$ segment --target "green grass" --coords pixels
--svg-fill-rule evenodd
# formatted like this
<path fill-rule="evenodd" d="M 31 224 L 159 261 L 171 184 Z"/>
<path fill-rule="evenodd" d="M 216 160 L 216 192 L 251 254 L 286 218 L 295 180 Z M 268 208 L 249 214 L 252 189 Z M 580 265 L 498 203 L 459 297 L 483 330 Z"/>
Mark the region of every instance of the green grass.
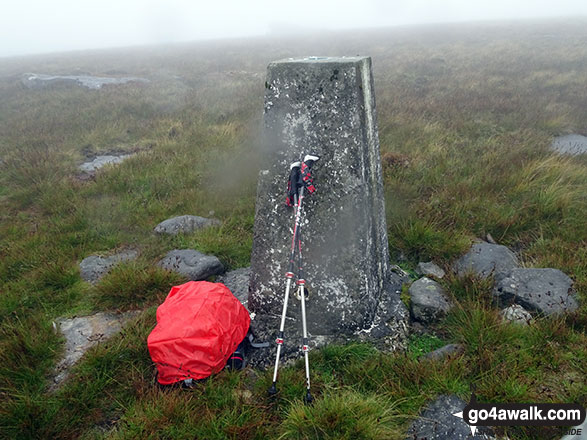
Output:
<path fill-rule="evenodd" d="M 479 400 L 506 402 L 571 402 L 586 405 L 587 239 L 587 158 L 558 156 L 547 149 L 554 135 L 575 132 L 586 134 L 587 34 L 584 20 L 382 30 L 324 39 L 306 37 L 285 41 L 257 40 L 118 50 L 7 59 L 0 66 L 0 417 L 0 438 L 200 438 L 204 439 L 329 438 L 402 439 L 410 422 L 427 402 L 444 393 L 455 393 L 466 400 L 474 383 Z M 366 343 L 332 346 L 311 353 L 314 407 L 303 406 L 304 369 L 301 363 L 282 369 L 276 400 L 266 397 L 271 372 L 221 373 L 189 390 L 158 388 L 145 340 L 155 323 L 156 306 L 180 279 L 154 266 L 170 248 L 192 248 L 218 256 L 228 269 L 247 266 L 250 259 L 266 64 L 275 59 L 317 52 L 332 55 L 369 54 L 373 61 L 386 202 L 389 244 L 393 260 L 412 273 L 418 262 L 432 260 L 447 268 L 476 238 L 488 235 L 515 250 L 526 267 L 557 267 L 573 278 L 582 305 L 578 312 L 559 318 L 539 318 L 529 327 L 503 324 L 491 299 L 491 280 L 448 277 L 441 282 L 456 303 L 454 310 L 428 334 L 411 337 L 406 353 L 382 354 Z M 63 351 L 63 340 L 54 332 L 52 322 L 62 316 L 138 308 L 143 311 L 120 335 L 89 350 L 60 391 L 48 392 L 51 371 Z M 114 69 L 149 78 L 152 82 L 90 91 L 79 88 L 25 89 L 18 80 L 21 72 L 62 73 L 78 68 L 99 75 Z M 80 280 L 78 264 L 85 256 L 127 247 L 139 249 L 139 260 L 119 265 L 95 287 Z M 154 235 L 154 225 L 169 217 L 184 214 L 212 216 L 222 221 L 219 226 L 175 237 Z M 84 157 L 113 151 L 137 152 L 130 160 L 100 172 L 94 181 L 82 182 L 74 176 Z M 561 428 L 502 428 L 511 439 L 560 438 Z M 421 360 L 419 356 L 446 343 L 464 344 L 464 355 L 442 361 Z"/>

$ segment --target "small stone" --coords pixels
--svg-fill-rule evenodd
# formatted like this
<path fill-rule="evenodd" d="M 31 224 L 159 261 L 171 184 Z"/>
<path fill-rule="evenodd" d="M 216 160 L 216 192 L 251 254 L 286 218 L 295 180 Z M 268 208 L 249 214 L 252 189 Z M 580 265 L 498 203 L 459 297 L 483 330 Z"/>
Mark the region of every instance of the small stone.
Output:
<path fill-rule="evenodd" d="M 487 233 L 486 236 L 486 241 L 489 243 L 493 244 L 497 244 L 497 243 L 490 233 Z"/>
<path fill-rule="evenodd" d="M 532 322 L 532 315 L 521 306 L 517 304 L 513 304 L 500 312 L 502 317 L 505 322 L 511 322 L 516 324 L 527 325 Z"/>
<path fill-rule="evenodd" d="M 516 303 L 527 309 L 537 311 L 549 315 L 553 315 L 573 311 L 578 308 L 578 303 L 573 294 L 572 281 L 568 276 L 558 269 L 546 268 L 518 268 L 496 278 L 493 294 L 502 304 Z"/>
<path fill-rule="evenodd" d="M 247 307 L 249 286 L 249 282 L 252 268 L 248 267 L 234 270 L 220 276 L 216 281 L 223 283 L 244 306 Z"/>
<path fill-rule="evenodd" d="M 190 233 L 196 230 L 212 226 L 220 225 L 220 221 L 216 219 L 211 219 L 193 215 L 181 215 L 183 216 L 174 217 L 166 220 L 157 225 L 154 229 L 156 233 L 173 235 L 177 235 L 179 233 Z"/>
<path fill-rule="evenodd" d="M 423 358 L 433 360 L 438 360 L 449 357 L 455 357 L 463 353 L 464 353 L 464 347 L 460 344 L 448 344 L 438 349 L 428 353 L 423 356 Z"/>
<path fill-rule="evenodd" d="M 477 276 L 484 278 L 494 275 L 494 276 L 506 272 L 519 266 L 517 258 L 514 253 L 505 246 L 487 243 L 475 243 L 468 252 L 456 261 L 453 267 L 458 276 L 464 276 L 468 273 L 472 273 Z"/>
<path fill-rule="evenodd" d="M 445 276 L 445 271 L 433 262 L 420 262 L 417 267 L 416 271 L 419 275 L 430 276 L 441 279 Z"/>
<path fill-rule="evenodd" d="M 469 425 L 461 418 L 455 416 L 452 414 L 462 412 L 467 403 L 455 395 L 441 395 L 433 402 L 426 407 L 421 413 L 420 417 L 414 421 L 408 431 L 408 435 L 405 440 L 455 440 L 479 438 L 486 439 L 494 438 L 493 430 L 488 427 L 480 427 L 477 432 L 477 436 L 473 437 Z"/>
<path fill-rule="evenodd" d="M 126 250 L 113 255 L 104 257 L 102 256 L 94 255 L 87 257 L 80 262 L 80 276 L 85 281 L 95 284 L 113 268 L 117 264 L 124 261 L 130 261 L 136 259 L 139 253 L 135 250 Z"/>
<path fill-rule="evenodd" d="M 182 250 L 173 250 L 167 253 L 165 257 L 157 264 L 164 269 L 176 272 L 184 276 L 193 281 L 204 280 L 211 276 L 220 274 L 224 272 L 224 267 L 217 257 L 203 254 L 195 250 L 187 249 Z"/>
<path fill-rule="evenodd" d="M 437 282 L 425 277 L 413 282 L 409 289 L 410 301 L 410 313 L 415 320 L 427 323 L 437 321 L 446 315 L 452 306 L 443 288 Z"/>

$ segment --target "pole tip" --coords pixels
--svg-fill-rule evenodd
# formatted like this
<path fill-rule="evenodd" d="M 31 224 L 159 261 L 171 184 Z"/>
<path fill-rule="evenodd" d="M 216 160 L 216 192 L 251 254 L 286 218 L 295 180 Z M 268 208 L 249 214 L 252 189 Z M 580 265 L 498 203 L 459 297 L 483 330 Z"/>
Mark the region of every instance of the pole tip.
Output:
<path fill-rule="evenodd" d="M 309 390 L 308 390 L 304 398 L 304 401 L 306 405 L 311 405 L 313 402 L 313 398 Z"/>
<path fill-rule="evenodd" d="M 271 396 L 274 396 L 277 392 L 276 385 L 274 382 L 268 390 L 268 394 Z"/>

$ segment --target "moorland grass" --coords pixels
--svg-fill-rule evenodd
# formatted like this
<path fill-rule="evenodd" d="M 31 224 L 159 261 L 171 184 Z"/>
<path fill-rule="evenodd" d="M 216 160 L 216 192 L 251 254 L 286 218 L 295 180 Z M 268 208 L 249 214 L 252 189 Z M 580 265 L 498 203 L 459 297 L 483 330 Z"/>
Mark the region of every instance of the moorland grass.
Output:
<path fill-rule="evenodd" d="M 473 383 L 479 400 L 507 402 L 572 402 L 586 405 L 587 349 L 585 299 L 587 288 L 587 158 L 558 156 L 548 149 L 553 135 L 574 132 L 586 134 L 587 34 L 584 21 L 486 24 L 372 31 L 345 36 L 196 44 L 6 59 L 0 66 L 0 407 L 0 438 L 251 438 L 400 438 L 422 406 L 440 394 L 455 393 L 467 401 Z M 221 373 L 189 390 L 158 388 L 145 340 L 155 323 L 155 308 L 178 278 L 154 267 L 170 248 L 191 248 L 217 255 L 228 269 L 247 266 L 250 259 L 265 67 L 270 60 L 319 52 L 332 55 L 367 54 L 373 57 L 379 129 L 383 161 L 389 243 L 393 260 L 411 272 L 419 261 L 432 259 L 446 268 L 477 238 L 488 235 L 514 249 L 526 267 L 557 267 L 572 277 L 583 305 L 578 312 L 557 318 L 538 317 L 530 327 L 502 324 L 490 294 L 490 281 L 449 276 L 441 283 L 457 304 L 453 311 L 428 334 L 411 337 L 407 353 L 384 354 L 363 343 L 329 347 L 311 353 L 314 407 L 303 407 L 304 375 L 302 363 L 282 369 L 278 399 L 265 396 L 271 378 L 269 372 Z M 51 324 L 60 316 L 139 308 L 144 311 L 118 336 L 89 350 L 60 390 L 48 392 L 51 371 L 63 350 L 63 341 Z M 150 84 L 131 84 L 94 91 L 64 87 L 29 91 L 19 82 L 21 72 L 66 73 L 76 68 L 97 74 L 118 70 L 150 78 Z M 138 261 L 120 265 L 94 288 L 80 279 L 78 265 L 83 257 L 131 246 L 141 251 Z M 153 235 L 153 226 L 169 217 L 188 213 L 219 218 L 221 226 L 174 237 Z M 103 169 L 92 182 L 76 179 L 77 165 L 87 157 L 112 151 L 137 153 L 120 165 Z M 419 360 L 421 354 L 449 342 L 464 344 L 464 355 L 442 361 Z M 502 428 L 511 439 L 559 438 L 561 428 Z"/>

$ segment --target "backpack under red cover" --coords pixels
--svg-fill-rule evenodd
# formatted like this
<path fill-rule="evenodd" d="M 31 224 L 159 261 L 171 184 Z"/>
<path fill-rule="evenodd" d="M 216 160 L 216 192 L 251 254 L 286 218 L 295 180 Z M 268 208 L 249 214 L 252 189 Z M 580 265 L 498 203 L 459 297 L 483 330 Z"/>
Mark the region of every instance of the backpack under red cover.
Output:
<path fill-rule="evenodd" d="M 157 308 L 157 324 L 148 337 L 148 348 L 152 359 L 158 370 L 158 380 L 160 384 L 167 385 L 190 378 L 197 380 L 218 372 L 226 365 L 227 360 L 247 334 L 251 320 L 246 309 L 224 284 L 201 281 L 197 282 L 191 281 L 182 285 L 173 287 L 164 302 Z"/>

